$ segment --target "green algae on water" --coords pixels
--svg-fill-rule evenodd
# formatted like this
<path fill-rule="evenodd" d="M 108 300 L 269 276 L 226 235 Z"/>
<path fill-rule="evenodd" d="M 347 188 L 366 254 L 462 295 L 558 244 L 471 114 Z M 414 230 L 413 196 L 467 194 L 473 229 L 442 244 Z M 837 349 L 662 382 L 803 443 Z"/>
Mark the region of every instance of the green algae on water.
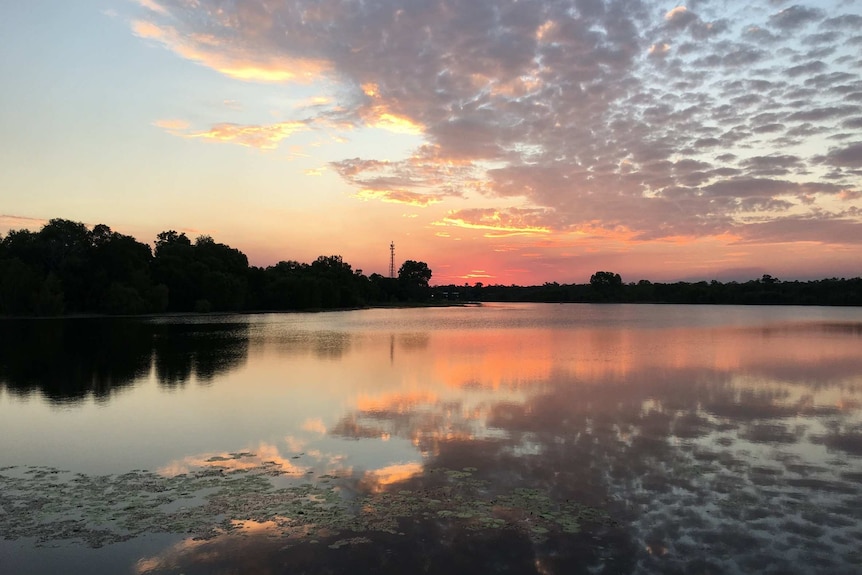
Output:
<path fill-rule="evenodd" d="M 7 467 L 0 471 L 0 537 L 5 539 L 34 538 L 38 546 L 66 540 L 95 548 L 152 533 L 176 533 L 204 540 L 224 534 L 242 535 L 248 524 L 265 524 L 275 536 L 310 540 L 339 537 L 333 546 L 352 545 L 366 542 L 364 534 L 376 532 L 399 534 L 399 522 L 409 519 L 454 523 L 468 530 L 515 529 L 539 541 L 553 532 L 576 534 L 585 523 L 603 523 L 609 519 L 604 512 L 573 502 L 556 500 L 544 491 L 520 487 L 503 492 L 493 489 L 489 481 L 475 478 L 476 468 L 426 470 L 425 479 L 435 478 L 433 484 L 419 489 L 400 488 L 345 497 L 344 487 L 351 479 L 327 474 L 324 482 L 313 483 L 309 478 L 279 488 L 272 478 L 285 474 L 274 461 L 242 469 L 242 474 L 218 465 L 222 462 L 254 456 L 244 452 L 207 459 L 208 467 L 169 477 L 138 469 L 121 475 L 85 475 L 48 467 Z"/>

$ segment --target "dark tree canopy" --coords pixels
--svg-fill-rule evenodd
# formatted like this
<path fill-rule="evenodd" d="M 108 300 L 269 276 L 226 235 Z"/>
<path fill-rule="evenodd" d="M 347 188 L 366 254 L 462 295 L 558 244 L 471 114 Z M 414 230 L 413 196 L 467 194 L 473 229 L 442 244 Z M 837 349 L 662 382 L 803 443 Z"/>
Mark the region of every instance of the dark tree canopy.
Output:
<path fill-rule="evenodd" d="M 619 274 L 607 271 L 594 272 L 588 284 L 560 284 L 552 281 L 540 286 L 456 285 L 430 287 L 431 269 L 423 261 L 407 260 L 400 266 L 397 279 L 374 273 L 369 278 L 336 255 L 321 256 L 309 264 L 287 259 L 267 268 L 249 266 L 247 255 L 204 234 L 192 241 L 184 234 L 171 229 L 157 234 L 153 249 L 132 237 L 115 232 L 103 223 L 89 229 L 83 223 L 53 218 L 38 231 L 12 230 L 0 238 L 0 316 L 48 316 L 66 314 L 139 314 L 143 313 L 269 310 L 315 310 L 359 307 L 378 304 L 399 304 L 434 300 L 588 302 L 633 302 L 741 304 L 862 305 L 862 279 L 829 279 L 805 282 L 780 280 L 768 274 L 744 283 L 697 282 L 655 283 L 644 280 L 624 285 Z"/>
<path fill-rule="evenodd" d="M 421 300 L 426 299 L 430 296 L 429 289 L 429 282 L 432 276 L 432 272 L 425 262 L 408 260 L 403 263 L 398 272 L 398 283 L 408 299 Z"/>
<path fill-rule="evenodd" d="M 64 313 L 95 313 L 130 314 L 163 312 L 326 309 L 358 307 L 380 302 L 404 301 L 404 294 L 399 291 L 393 297 L 337 255 L 322 256 L 309 264 L 288 260 L 264 269 L 250 266 L 245 254 L 204 234 L 191 241 L 184 233 L 171 229 L 156 235 L 154 250 L 131 237 L 114 232 L 107 225 L 99 224 L 88 230 L 84 224 L 55 218 L 38 232 L 12 231 L 0 238 L 0 315 L 58 315 Z"/>
<path fill-rule="evenodd" d="M 419 261 L 408 260 L 403 263 L 398 272 L 399 281 L 410 283 L 423 288 L 429 287 L 429 282 L 432 276 L 432 272 L 426 263 Z"/>
<path fill-rule="evenodd" d="M 590 285 L 595 287 L 618 286 L 622 286 L 622 279 L 620 275 L 612 272 L 604 271 L 598 271 L 592 275 L 590 279 Z"/>

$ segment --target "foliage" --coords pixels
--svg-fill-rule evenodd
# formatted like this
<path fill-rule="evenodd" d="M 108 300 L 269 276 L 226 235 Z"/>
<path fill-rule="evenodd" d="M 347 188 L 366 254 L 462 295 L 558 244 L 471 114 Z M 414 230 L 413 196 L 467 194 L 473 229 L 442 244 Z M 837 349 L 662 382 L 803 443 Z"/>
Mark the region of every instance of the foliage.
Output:
<path fill-rule="evenodd" d="M 337 255 L 321 256 L 309 264 L 289 260 L 266 268 L 250 267 L 245 254 L 206 235 L 199 236 L 193 242 L 185 233 L 169 230 L 158 233 L 153 249 L 131 237 L 114 232 L 106 225 L 98 224 L 90 230 L 83 223 L 54 218 L 38 232 L 12 230 L 0 240 L 0 315 L 13 316 L 52 315 L 82 313 L 132 314 L 170 312 L 216 312 L 258 310 L 306 310 L 348 308 L 427 297 L 431 271 L 424 262 L 405 261 L 403 278 L 396 280 L 376 275 L 368 278 Z"/>
<path fill-rule="evenodd" d="M 602 271 L 598 271 L 590 277 L 590 285 L 596 288 L 617 287 L 622 285 L 622 280 L 620 275 L 612 272 Z"/>
<path fill-rule="evenodd" d="M 43 316 L 90 313 L 114 315 L 171 312 L 218 312 L 260 310 L 308 310 L 343 309 L 382 304 L 434 301 L 506 301 L 736 304 L 862 305 L 862 278 L 833 278 L 807 282 L 783 281 L 768 274 L 745 283 L 698 282 L 654 283 L 646 280 L 625 284 L 618 273 L 597 270 L 588 284 L 545 283 L 541 286 L 511 286 L 475 284 L 430 286 L 432 271 L 424 261 L 406 260 L 393 279 L 375 273 L 368 277 L 336 255 L 321 256 L 309 264 L 287 259 L 267 268 L 250 266 L 244 253 L 203 234 L 192 242 L 185 234 L 171 229 L 157 234 L 153 249 L 130 236 L 118 233 L 101 223 L 89 229 L 82 223 L 53 218 L 40 231 L 13 230 L 0 239 L 0 316 Z"/>
<path fill-rule="evenodd" d="M 113 232 L 107 225 L 99 224 L 89 231 L 84 224 L 62 219 L 51 219 L 39 232 L 11 231 L 0 243 L 0 315 L 57 315 L 63 313 L 138 313 L 163 311 L 163 292 L 151 279 L 152 254 L 150 248 L 131 237 Z"/>
<path fill-rule="evenodd" d="M 432 272 L 425 262 L 420 262 L 412 260 L 408 260 L 403 263 L 398 272 L 398 283 L 406 297 L 411 300 L 422 300 L 427 299 L 429 295 L 429 282 L 432 276 Z"/>
<path fill-rule="evenodd" d="M 835 305 L 862 306 L 862 278 L 833 278 L 811 281 L 782 281 L 768 274 L 746 282 L 721 282 L 715 281 L 656 283 L 645 280 L 624 284 L 620 276 L 611 272 L 595 272 L 589 284 L 567 284 L 547 283 L 541 286 L 466 285 L 462 286 L 436 286 L 432 292 L 435 299 L 453 299 L 479 301 L 510 301 L 598 303 L 603 302 L 636 303 L 769 305 L 773 304 L 794 305 Z"/>
<path fill-rule="evenodd" d="M 612 272 L 602 271 L 598 271 L 590 277 L 590 285 L 593 289 L 596 295 L 597 301 L 619 301 L 621 294 L 622 280 L 620 275 Z"/>

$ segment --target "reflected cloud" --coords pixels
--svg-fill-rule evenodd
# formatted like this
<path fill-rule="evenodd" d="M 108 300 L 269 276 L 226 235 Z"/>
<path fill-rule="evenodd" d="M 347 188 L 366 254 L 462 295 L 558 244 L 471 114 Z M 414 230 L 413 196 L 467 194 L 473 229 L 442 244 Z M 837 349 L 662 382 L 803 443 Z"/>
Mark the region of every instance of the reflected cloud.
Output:
<path fill-rule="evenodd" d="M 770 321 L 775 308 L 746 308 L 739 318 L 740 308 L 510 305 L 449 314 L 453 310 L 382 310 L 326 316 L 303 314 L 265 318 L 243 330 L 230 318 L 189 320 L 182 329 L 193 337 L 244 341 L 215 350 L 240 349 L 275 374 L 281 393 L 283 369 L 314 369 L 320 380 L 344 378 L 331 388 L 330 411 L 320 417 L 304 411 L 294 422 L 308 437 L 286 436 L 283 447 L 264 442 L 248 451 L 199 454 L 172 461 L 154 478 L 143 473 L 71 482 L 95 500 L 105 495 L 105 485 L 141 489 L 154 497 L 168 486 L 176 498 L 188 489 L 219 489 L 190 529 L 185 511 L 170 511 L 172 533 L 200 533 L 205 541 L 186 540 L 138 563 L 139 573 L 239 571 L 342 572 L 365 569 L 383 572 L 485 572 L 489 556 L 516 572 L 789 572 L 808 565 L 826 566 L 832 572 L 853 572 L 861 559 L 857 551 L 862 469 L 862 387 L 858 321 Z M 53 494 L 54 473 L 36 468 L 34 497 Z M 66 540 L 82 537 L 58 519 L 53 526 Z M 153 515 L 139 514 L 136 534 L 152 528 Z M 11 494 L 20 495 L 18 480 L 0 473 Z M 389 363 L 385 359 L 396 344 L 410 353 Z M 317 350 L 330 344 L 339 350 L 338 362 Z M 398 442 L 409 453 L 395 457 Z M 655 317 L 644 328 L 642 313 Z M 382 444 L 383 455 L 367 456 Z M 315 386 L 315 402 L 325 393 Z M 155 332 L 169 339 L 169 329 Z"/>
<path fill-rule="evenodd" d="M 189 473 L 194 470 L 209 469 L 221 470 L 226 473 L 266 469 L 274 474 L 295 475 L 301 475 L 307 472 L 310 467 L 304 466 L 299 466 L 290 458 L 282 456 L 276 445 L 261 443 L 252 451 L 229 453 L 225 452 L 195 455 L 171 462 L 157 471 L 161 476 L 172 477 Z"/>
<path fill-rule="evenodd" d="M 581 332 L 575 329 L 554 334 L 556 369 L 524 386 L 522 398 L 492 396 L 477 409 L 467 408 L 473 380 L 459 369 L 457 353 L 436 365 L 440 393 L 385 394 L 358 398 L 354 409 L 332 430 L 333 434 L 359 438 L 399 437 L 410 440 L 425 458 L 424 474 L 412 465 L 398 482 L 400 466 L 380 480 L 366 474 L 365 490 L 394 494 L 405 489 L 428 488 L 433 469 L 470 469 L 496 486 L 512 481 L 601 506 L 626 526 L 614 552 L 628 554 L 643 572 L 696 572 L 706 567 L 757 573 L 766 564 L 789 570 L 800 560 L 851 570 L 858 560 L 853 551 L 853 530 L 860 518 L 854 501 L 861 492 L 855 478 L 862 468 L 862 424 L 857 325 L 843 322 L 812 322 L 763 328 L 661 329 L 638 333 L 624 328 Z M 493 365 L 478 381 L 494 380 L 494 374 L 524 370 L 518 346 L 526 339 L 536 343 L 529 350 L 543 349 L 542 336 L 527 331 L 508 336 L 474 331 L 463 339 L 473 344 L 463 351 L 473 365 Z M 451 401 L 441 390 L 461 389 L 460 401 Z"/>
<path fill-rule="evenodd" d="M 302 424 L 301 428 L 306 431 L 323 435 L 327 433 L 327 429 L 321 418 L 314 418 L 312 419 L 308 419 Z"/>
<path fill-rule="evenodd" d="M 425 467 L 420 463 L 406 463 L 402 464 L 398 464 L 367 472 L 360 482 L 360 484 L 366 484 L 369 492 L 381 492 L 386 490 L 388 486 L 407 481 L 423 473 Z"/>

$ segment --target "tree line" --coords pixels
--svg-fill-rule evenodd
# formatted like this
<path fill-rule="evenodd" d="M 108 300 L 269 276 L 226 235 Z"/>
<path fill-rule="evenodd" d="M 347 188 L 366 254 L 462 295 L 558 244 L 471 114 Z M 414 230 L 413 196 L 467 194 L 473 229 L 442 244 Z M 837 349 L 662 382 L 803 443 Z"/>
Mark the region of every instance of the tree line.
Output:
<path fill-rule="evenodd" d="M 315 310 L 422 301 L 429 299 L 432 273 L 425 262 L 406 260 L 400 268 L 396 279 L 377 274 L 365 275 L 336 255 L 319 257 L 313 262 L 282 261 L 266 268 L 250 266 L 246 254 L 206 235 L 199 236 L 193 241 L 184 234 L 171 230 L 159 233 L 152 248 L 130 236 L 114 232 L 107 225 L 99 224 L 90 229 L 85 224 L 64 219 L 52 219 L 38 231 L 13 230 L 0 239 L 0 316 L 51 316 L 67 314 L 137 314 L 175 312 L 212 312 L 268 310 Z"/>
<path fill-rule="evenodd" d="M 782 281 L 769 275 L 744 282 L 690 282 L 654 283 L 647 280 L 625 283 L 618 273 L 597 271 L 587 284 L 546 283 L 539 286 L 465 284 L 430 286 L 431 271 L 425 262 L 406 260 L 394 279 L 375 274 L 367 276 L 336 255 L 321 256 L 309 264 L 290 260 L 266 267 L 249 266 L 246 254 L 203 234 L 193 241 L 184 234 L 171 230 L 159 233 L 152 247 L 100 224 L 90 229 L 82 223 L 53 218 L 37 232 L 15 229 L 0 239 L 0 316 L 53 316 L 67 314 L 103 314 L 118 315 L 175 312 L 200 312 L 318 310 L 416 302 L 512 301 L 538 302 L 722 304 L 862 305 L 862 278 L 833 278 L 811 281 Z"/>
<path fill-rule="evenodd" d="M 435 286 L 433 297 L 444 299 L 493 302 L 555 302 L 606 303 L 659 303 L 682 304 L 793 305 L 862 306 L 862 278 L 832 278 L 810 281 L 782 281 L 768 274 L 745 282 L 732 281 L 723 283 L 715 280 L 694 282 L 655 283 L 644 279 L 637 282 L 624 283 L 619 274 L 606 271 L 597 271 L 587 284 L 560 284 L 555 282 L 537 286 L 524 286 L 484 285 L 480 282 L 470 285 Z"/>

